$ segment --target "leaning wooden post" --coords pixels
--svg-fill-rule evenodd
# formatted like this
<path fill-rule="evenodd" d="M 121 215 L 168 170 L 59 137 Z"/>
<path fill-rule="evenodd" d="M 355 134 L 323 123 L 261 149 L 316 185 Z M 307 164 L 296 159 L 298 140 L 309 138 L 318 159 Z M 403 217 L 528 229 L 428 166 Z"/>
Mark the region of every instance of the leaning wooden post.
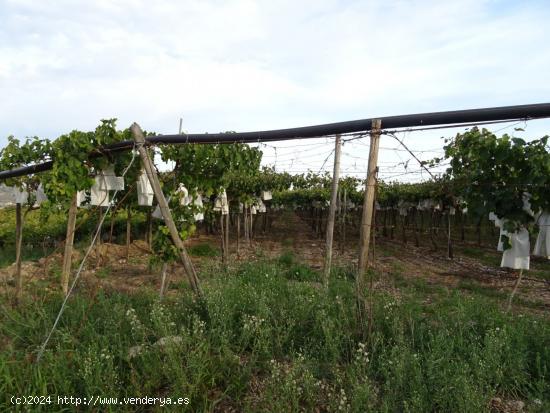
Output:
<path fill-rule="evenodd" d="M 372 121 L 372 127 L 370 135 L 371 139 L 369 157 L 367 179 L 366 183 L 362 214 L 362 220 L 360 230 L 360 243 L 358 269 L 356 277 L 356 292 L 361 312 L 363 309 L 365 281 L 369 258 L 369 251 L 374 203 L 376 181 L 377 163 L 379 147 L 381 120 L 377 119 Z"/>
<path fill-rule="evenodd" d="M 96 269 L 100 267 L 101 266 L 102 256 L 102 238 L 101 227 L 100 223 L 102 222 L 103 217 L 103 213 L 102 206 L 98 206 L 98 235 L 96 243 L 96 252 L 97 250 L 96 257 Z M 93 238 L 93 234 L 92 232 L 92 236 Z"/>
<path fill-rule="evenodd" d="M 20 301 L 19 300 L 22 294 L 22 290 L 23 284 L 21 267 L 22 253 L 22 230 L 23 226 L 22 213 L 22 207 L 21 203 L 16 203 L 16 269 L 15 273 L 16 291 L 16 301 Z"/>
<path fill-rule="evenodd" d="M 161 284 L 159 292 L 159 299 L 162 300 L 163 298 L 166 286 L 166 276 L 168 265 L 166 262 L 164 262 L 162 268 Z"/>
<path fill-rule="evenodd" d="M 69 280 L 71 269 L 72 259 L 72 255 L 74 240 L 75 228 L 77 212 L 77 193 L 72 198 L 68 213 L 68 219 L 66 236 L 62 270 L 61 279 L 61 285 L 63 293 L 67 294 L 68 290 Z"/>
<path fill-rule="evenodd" d="M 188 255 L 172 217 L 170 210 L 161 188 L 159 180 L 152 162 L 144 146 L 145 140 L 142 130 L 136 122 L 130 127 L 135 141 L 149 180 L 151 184 L 165 223 L 169 229 L 172 240 L 177 249 L 185 271 L 191 286 L 194 292 L 198 297 L 202 298 L 202 292 L 200 288 L 199 281 L 192 263 Z"/>
<path fill-rule="evenodd" d="M 514 285 L 514 287 L 509 297 L 507 307 L 506 313 L 510 311 L 512 306 L 512 302 L 517 290 L 519 285 L 522 278 L 523 273 L 523 269 L 520 269 L 517 280 L 516 281 Z"/>
<path fill-rule="evenodd" d="M 340 167 L 341 139 L 340 135 L 336 135 L 335 145 L 334 166 L 332 181 L 330 207 L 326 230 L 326 243 L 324 269 L 324 285 L 327 289 L 329 281 L 331 269 L 333 239 L 334 229 L 334 225 L 336 209 L 338 190 Z"/>

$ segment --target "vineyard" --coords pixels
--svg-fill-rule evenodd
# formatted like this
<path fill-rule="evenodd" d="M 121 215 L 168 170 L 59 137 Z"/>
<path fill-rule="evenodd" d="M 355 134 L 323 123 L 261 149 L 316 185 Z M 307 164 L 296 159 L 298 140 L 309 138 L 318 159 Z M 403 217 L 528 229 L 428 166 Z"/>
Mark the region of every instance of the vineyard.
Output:
<path fill-rule="evenodd" d="M 486 114 L 456 135 L 446 137 L 440 155 L 425 158 L 403 142 L 397 119 L 377 120 L 357 131 L 331 133 L 270 131 L 257 136 L 229 132 L 207 135 L 162 135 L 144 131 L 136 124 L 120 131 L 114 119 L 102 120 L 94 131 L 73 131 L 54 140 L 10 137 L 0 153 L 0 321 L 0 406 L 10 409 L 9 395 L 77 395 L 119 397 L 187 398 L 185 405 L 168 407 L 174 411 L 440 411 L 549 412 L 550 408 L 550 148 L 547 137 L 519 138 L 520 127 L 499 135 Z M 259 142 L 327 136 L 334 169 L 294 173 L 268 164 Z M 408 180 L 383 177 L 377 161 L 379 140 L 393 141 L 427 179 Z M 369 143 L 368 172 L 362 176 L 340 173 L 340 151 L 356 142 Z M 72 411 L 72 407 L 36 404 L 31 411 Z M 102 406 L 93 411 L 136 411 L 136 406 Z M 140 406 L 139 411 L 158 411 L 160 406 Z M 514 115 L 496 120 L 531 119 Z M 434 115 L 432 125 L 444 124 Z"/>

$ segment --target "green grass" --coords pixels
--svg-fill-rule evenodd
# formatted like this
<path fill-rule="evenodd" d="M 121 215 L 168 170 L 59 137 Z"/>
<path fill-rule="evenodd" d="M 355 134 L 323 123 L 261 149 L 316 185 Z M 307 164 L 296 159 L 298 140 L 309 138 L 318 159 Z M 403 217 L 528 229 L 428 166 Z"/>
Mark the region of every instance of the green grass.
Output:
<path fill-rule="evenodd" d="M 201 244 L 196 244 L 188 247 L 188 251 L 190 255 L 204 257 L 211 257 L 220 255 L 220 249 L 215 247 L 208 243 L 199 243 Z"/>
<path fill-rule="evenodd" d="M 538 278 L 550 281 L 550 260 L 543 258 L 538 257 L 531 260 L 530 270 L 528 274 L 531 277 Z"/>
<path fill-rule="evenodd" d="M 478 283 L 468 280 L 460 280 L 457 286 L 461 289 L 470 291 L 476 293 L 477 295 L 484 296 L 489 298 L 493 298 L 505 300 L 509 295 L 509 293 L 495 289 L 494 287 L 483 286 Z"/>
<path fill-rule="evenodd" d="M 462 247 L 461 251 L 464 255 L 475 258 L 481 258 L 485 255 L 485 251 L 482 250 L 478 248 L 466 247 Z"/>
<path fill-rule="evenodd" d="M 301 281 L 320 281 L 320 274 L 313 270 L 307 265 L 299 261 L 295 256 L 293 252 L 289 251 L 284 251 L 279 257 L 276 261 L 283 269 L 282 273 L 286 278 L 290 280 Z"/>
<path fill-rule="evenodd" d="M 506 291 L 500 291 L 490 286 L 486 286 L 467 280 L 462 280 L 457 284 L 460 289 L 469 291 L 474 293 L 477 295 L 486 297 L 491 299 L 503 301 L 508 300 L 510 293 Z M 514 303 L 523 307 L 546 310 L 547 306 L 543 301 L 527 300 L 516 296 L 514 299 Z M 519 289 L 521 291 L 521 283 Z"/>
<path fill-rule="evenodd" d="M 498 304 L 475 292 L 465 295 L 444 289 L 432 291 L 430 304 L 424 303 L 426 285 L 402 283 L 400 299 L 381 291 L 372 293 L 372 326 L 363 329 L 356 319 L 353 286 L 348 269 L 337 270 L 327 292 L 317 284 L 288 278 L 288 271 L 301 263 L 287 257 L 274 261 L 245 264 L 227 274 L 203 274 L 206 311 L 191 296 L 188 289 L 179 289 L 179 295 L 159 304 L 155 293 L 134 295 L 100 292 L 89 297 L 81 293 L 71 299 L 40 365 L 33 362 L 37 349 L 51 326 L 61 303 L 61 297 L 43 293 L 16 309 L 0 306 L 0 411 L 11 409 L 10 395 L 97 395 L 115 397 L 188 397 L 191 403 L 183 411 L 225 410 L 275 412 L 316 411 L 389 412 L 484 412 L 492 396 L 525 401 L 529 412 L 550 411 L 550 322 L 532 315 L 504 315 Z M 62 406 L 34 406 L 33 411 L 62 411 Z M 165 346 L 156 344 L 160 338 L 178 336 Z M 139 355 L 130 358 L 129 349 L 139 345 Z M 110 411 L 134 411 L 135 407 L 118 407 Z"/>
<path fill-rule="evenodd" d="M 295 264 L 296 260 L 296 258 L 293 252 L 289 250 L 285 251 L 279 256 L 278 261 L 279 264 L 286 267 L 289 267 Z"/>
<path fill-rule="evenodd" d="M 501 260 L 501 253 L 497 254 L 493 253 L 489 253 L 482 249 L 470 247 L 464 247 L 458 251 L 468 257 L 476 259 L 482 263 L 488 266 L 495 267 L 499 267 Z"/>
<path fill-rule="evenodd" d="M 64 211 L 54 212 L 48 212 L 41 210 L 33 210 L 24 215 L 23 226 L 23 260 L 35 260 L 51 253 L 53 249 L 54 240 L 60 242 L 64 240 L 66 235 L 66 224 L 67 216 Z M 11 207 L 0 209 L 0 268 L 12 264 L 15 260 L 15 208 Z M 90 235 L 95 229 L 97 225 L 98 214 L 85 209 L 79 209 L 77 223 L 78 230 L 75 235 L 76 244 L 89 243 Z M 119 210 L 115 218 L 113 232 L 115 242 L 124 243 L 126 234 L 126 211 Z M 133 238 L 141 237 L 145 228 L 146 219 L 144 211 L 135 211 L 132 216 L 132 234 Z M 111 217 L 107 217 L 104 228 L 104 233 L 110 231 Z M 45 254 L 43 245 L 47 245 Z"/>
<path fill-rule="evenodd" d="M 294 244 L 294 239 L 292 238 L 285 238 L 281 243 L 282 246 L 285 247 L 292 247 Z"/>
<path fill-rule="evenodd" d="M 47 256 L 53 252 L 53 247 L 42 248 L 38 247 L 34 247 L 32 245 L 28 246 L 23 246 L 22 251 L 22 261 L 34 261 L 46 256 Z M 15 246 L 13 245 L 6 245 L 0 248 L 0 268 L 7 267 L 15 262 L 16 255 Z"/>
<path fill-rule="evenodd" d="M 95 276 L 101 279 L 107 278 L 111 273 L 112 272 L 112 268 L 109 266 L 104 266 L 95 271 Z"/>
<path fill-rule="evenodd" d="M 468 257 L 473 258 L 485 265 L 492 267 L 500 267 L 502 253 L 494 251 L 488 252 L 482 249 L 471 247 L 465 247 L 457 250 L 458 252 Z M 550 260 L 534 257 L 531 260 L 530 269 L 528 273 L 529 277 L 538 278 L 548 280 L 550 280 Z"/>

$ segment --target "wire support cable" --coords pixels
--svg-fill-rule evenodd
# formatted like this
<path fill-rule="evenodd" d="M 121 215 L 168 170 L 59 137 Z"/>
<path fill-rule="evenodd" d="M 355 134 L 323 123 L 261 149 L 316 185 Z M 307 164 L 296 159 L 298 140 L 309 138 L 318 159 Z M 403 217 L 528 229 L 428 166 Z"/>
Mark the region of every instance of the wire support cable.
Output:
<path fill-rule="evenodd" d="M 81 262 L 70 288 L 65 297 L 52 327 L 43 343 L 38 351 L 36 362 L 40 363 L 41 359 L 49 341 L 59 322 L 63 313 L 69 298 L 75 287 L 82 271 L 85 263 L 96 242 L 104 222 L 113 204 L 111 201 L 108 206 L 106 211 L 99 223 L 93 238 Z M 124 177 L 134 162 L 136 155 L 136 149 L 139 145 L 135 144 L 130 162 L 123 172 L 122 177 Z M 116 190 L 113 195 L 113 200 L 119 192 L 119 190 Z"/>

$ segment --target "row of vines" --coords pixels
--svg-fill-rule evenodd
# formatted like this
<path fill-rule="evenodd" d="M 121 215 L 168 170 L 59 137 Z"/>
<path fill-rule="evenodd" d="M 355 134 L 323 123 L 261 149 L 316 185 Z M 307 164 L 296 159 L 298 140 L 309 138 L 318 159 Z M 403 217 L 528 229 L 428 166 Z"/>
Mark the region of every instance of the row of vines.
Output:
<path fill-rule="evenodd" d="M 482 228 L 493 233 L 495 227 L 489 218 L 500 227 L 499 243 L 503 251 L 522 249 L 524 231 L 528 237 L 539 230 L 537 254 L 550 257 L 550 231 L 546 230 L 550 208 L 550 158 L 546 136 L 529 142 L 506 135 L 499 137 L 487 130 L 473 129 L 446 141 L 444 158 L 422 163 L 432 166 L 445 162 L 450 165 L 445 173 L 436 179 L 419 183 L 377 182 L 375 219 L 377 234 L 391 238 L 399 237 L 406 243 L 411 235 L 417 246 L 426 235 L 433 248 L 438 248 L 438 234 L 445 234 L 448 256 L 452 258 L 452 231 L 463 241 L 472 227 L 480 244 Z M 168 145 L 147 149 L 153 158 L 173 167 L 170 171 L 158 174 L 181 238 L 187 239 L 199 230 L 220 235 L 222 258 L 225 262 L 229 256 L 229 232 L 236 234 L 237 252 L 242 238 L 248 244 L 256 231 L 267 231 L 273 219 L 283 210 L 295 211 L 321 237 L 325 231 L 332 179 L 329 174 L 292 175 L 261 166 L 262 153 L 258 148 L 236 143 L 203 145 L 197 144 Z M 117 130 L 115 119 L 108 119 L 91 132 L 73 131 L 52 141 L 35 137 L 19 140 L 10 136 L 7 146 L 0 152 L 0 170 L 7 170 L 53 160 L 51 171 L 6 180 L 5 184 L 15 188 L 17 234 L 1 233 L 2 242 L 16 242 L 19 251 L 23 240 L 23 228 L 26 215 L 40 203 L 40 216 L 46 222 L 49 217 L 65 213 L 76 207 L 79 194 L 93 189 L 98 177 L 106 170 L 112 170 L 116 177 L 123 177 L 123 186 L 117 190 L 117 197 L 108 203 L 113 222 L 119 211 L 126 211 L 126 242 L 130 244 L 132 215 L 147 215 L 145 237 L 154 251 L 154 259 L 165 264 L 177 259 L 177 251 L 162 220 L 154 222 L 154 205 L 143 205 L 138 194 L 143 167 L 135 151 L 120 153 L 101 152 L 103 146 L 132 139 L 130 129 Z M 354 177 L 343 177 L 339 181 L 337 233 L 342 244 L 357 239 L 365 181 Z M 79 226 L 97 211 L 101 215 L 103 206 L 88 206 L 80 214 Z M 18 290 L 20 294 L 22 280 L 18 275 Z M 523 268 L 512 263 L 513 268 Z"/>

